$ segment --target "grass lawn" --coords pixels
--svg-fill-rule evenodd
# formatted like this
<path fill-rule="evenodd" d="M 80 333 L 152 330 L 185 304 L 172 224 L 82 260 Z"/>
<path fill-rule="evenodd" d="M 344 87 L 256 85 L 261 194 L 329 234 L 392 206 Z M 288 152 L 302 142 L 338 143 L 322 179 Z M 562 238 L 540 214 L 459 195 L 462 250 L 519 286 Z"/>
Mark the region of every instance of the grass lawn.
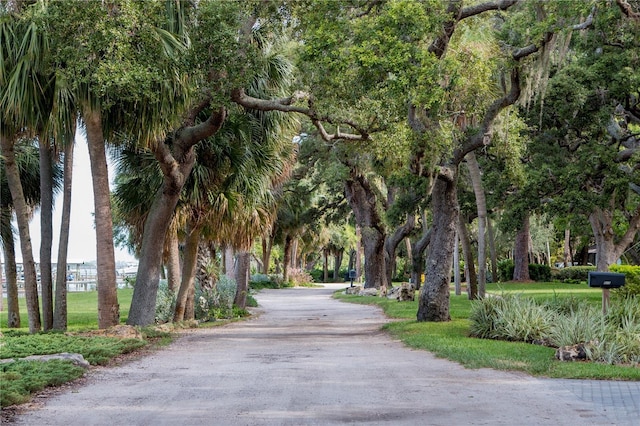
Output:
<path fill-rule="evenodd" d="M 384 329 L 410 347 L 430 351 L 439 357 L 455 361 L 469 368 L 489 368 L 522 371 L 532 375 L 559 378 L 632 380 L 640 380 L 640 367 L 617 366 L 586 362 L 560 362 L 554 358 L 555 349 L 526 343 L 481 339 L 469 337 L 469 317 L 472 302 L 468 300 L 466 294 L 455 296 L 452 291 L 450 307 L 451 321 L 439 323 L 417 322 L 416 317 L 418 302 L 399 302 L 385 298 L 352 296 L 336 294 L 338 298 L 352 303 L 373 304 L 380 306 L 390 318 L 401 319 L 385 325 Z M 592 289 L 583 284 L 537 283 L 525 284 L 513 283 L 487 284 L 487 292 L 496 294 L 513 292 L 538 299 L 547 299 L 573 297 L 587 300 L 597 306 L 601 306 L 602 294 L 601 289 Z"/>
<path fill-rule="evenodd" d="M 86 292 L 70 292 L 67 297 L 68 325 L 69 331 L 78 331 L 92 329 L 97 329 L 97 291 L 88 291 Z M 122 324 L 126 323 L 133 293 L 133 289 L 118 289 L 118 302 L 120 306 L 120 320 Z M 19 298 L 19 308 L 21 316 L 21 330 L 28 332 L 28 326 L 27 311 L 24 297 Z M 0 327 L 4 332 L 7 328 L 7 313 L 6 309 L 7 303 L 6 298 L 3 305 L 4 309 L 0 314 Z"/>

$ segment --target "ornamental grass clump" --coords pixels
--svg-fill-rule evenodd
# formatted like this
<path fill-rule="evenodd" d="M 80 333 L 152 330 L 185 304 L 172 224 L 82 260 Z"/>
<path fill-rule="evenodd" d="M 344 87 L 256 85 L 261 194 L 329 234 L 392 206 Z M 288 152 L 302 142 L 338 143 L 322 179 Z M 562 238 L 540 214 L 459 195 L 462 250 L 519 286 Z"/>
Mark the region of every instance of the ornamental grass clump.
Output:
<path fill-rule="evenodd" d="M 557 348 L 578 345 L 584 345 L 588 360 L 610 364 L 640 365 L 640 305 L 635 297 L 617 298 L 612 302 L 606 315 L 597 307 L 570 297 L 564 299 L 556 297 L 538 304 L 533 298 L 503 295 L 490 297 L 473 302 L 470 317 L 470 334 L 474 337 L 513 341 L 535 342 Z"/>
<path fill-rule="evenodd" d="M 555 318 L 554 313 L 544 307 L 539 305 L 532 299 L 515 296 L 511 300 L 509 304 L 498 306 L 497 310 L 496 333 L 502 340 L 531 342 L 536 341 L 544 341 L 548 336 Z"/>

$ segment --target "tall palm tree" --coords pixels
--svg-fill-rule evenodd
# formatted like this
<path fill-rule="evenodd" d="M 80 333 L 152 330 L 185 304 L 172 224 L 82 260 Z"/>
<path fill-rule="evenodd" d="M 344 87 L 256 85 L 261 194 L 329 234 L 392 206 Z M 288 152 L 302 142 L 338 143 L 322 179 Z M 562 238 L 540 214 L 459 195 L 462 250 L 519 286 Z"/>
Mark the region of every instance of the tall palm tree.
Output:
<path fill-rule="evenodd" d="M 121 0 L 107 3 L 94 2 L 82 3 L 82 7 L 71 1 L 52 2 L 47 5 L 55 63 L 58 72 L 73 83 L 73 92 L 87 139 L 91 164 L 96 226 L 96 240 L 98 287 L 98 322 L 101 329 L 119 323 L 119 307 L 117 299 L 112 215 L 110 203 L 110 192 L 105 145 L 126 141 L 142 147 L 164 138 L 164 130 L 174 125 L 188 94 L 184 87 L 184 77 L 178 70 L 175 53 L 183 50 L 183 44 L 162 27 L 165 23 L 165 17 L 158 13 L 157 3 Z M 165 2 L 172 7 L 174 2 Z"/>
<path fill-rule="evenodd" d="M 17 274 L 13 228 L 11 224 L 11 218 L 14 211 L 12 199 L 8 183 L 4 158 L 0 155 L 0 241 L 4 250 L 5 266 L 5 276 L 7 284 L 8 314 L 8 328 L 19 328 L 21 324 L 18 299 Z M 32 141 L 22 141 L 15 146 L 17 166 L 20 172 L 20 180 L 24 189 L 25 200 L 30 214 L 40 201 L 40 190 L 39 186 L 40 176 L 38 162 L 38 151 Z"/>

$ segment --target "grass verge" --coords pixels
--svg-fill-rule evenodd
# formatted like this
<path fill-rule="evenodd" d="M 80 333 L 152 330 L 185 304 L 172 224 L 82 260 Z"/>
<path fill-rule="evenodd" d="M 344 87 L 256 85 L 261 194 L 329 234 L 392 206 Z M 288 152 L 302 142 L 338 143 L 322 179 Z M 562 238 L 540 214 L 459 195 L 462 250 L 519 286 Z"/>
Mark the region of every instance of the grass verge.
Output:
<path fill-rule="evenodd" d="M 438 323 L 419 322 L 415 320 L 419 302 L 404 302 L 371 296 L 365 297 L 336 294 L 337 298 L 354 303 L 379 305 L 389 317 L 400 320 L 386 324 L 384 329 L 410 347 L 429 351 L 439 357 L 455 361 L 468 368 L 491 368 L 501 370 L 521 371 L 532 375 L 556 378 L 630 380 L 640 381 L 640 368 L 585 362 L 562 362 L 555 359 L 555 350 L 551 348 L 519 342 L 510 342 L 469 337 L 469 318 L 471 304 L 466 295 L 456 296 L 452 292 L 450 307 L 451 321 Z M 488 291 L 494 293 L 510 292 L 519 293 L 539 299 L 550 299 L 568 297 L 583 299 L 598 306 L 601 302 L 601 291 L 581 285 L 550 283 L 520 284 L 488 284 Z"/>

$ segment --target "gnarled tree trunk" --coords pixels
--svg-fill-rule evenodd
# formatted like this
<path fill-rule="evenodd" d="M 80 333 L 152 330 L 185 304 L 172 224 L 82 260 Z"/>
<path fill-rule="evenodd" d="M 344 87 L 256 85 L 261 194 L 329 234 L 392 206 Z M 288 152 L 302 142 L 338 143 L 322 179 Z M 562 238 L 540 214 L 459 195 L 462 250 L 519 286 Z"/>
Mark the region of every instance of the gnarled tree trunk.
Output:
<path fill-rule="evenodd" d="M 393 268 L 395 261 L 395 256 L 397 247 L 400 243 L 403 240 L 412 232 L 415 225 L 415 216 L 412 214 L 407 216 L 405 223 L 396 229 L 393 234 L 388 236 L 385 242 L 384 248 L 385 250 L 385 259 L 386 265 L 385 265 L 387 284 L 391 286 Z"/>
<path fill-rule="evenodd" d="M 195 284 L 195 278 L 197 266 L 198 249 L 200 240 L 201 228 L 197 227 L 188 230 L 184 252 L 184 258 L 181 284 L 177 296 L 173 322 L 180 322 L 185 320 L 185 315 L 187 308 L 187 304 L 190 290 Z"/>
<path fill-rule="evenodd" d="M 596 242 L 596 265 L 598 271 L 608 271 L 609 266 L 617 261 L 634 240 L 640 229 L 640 205 L 629 220 L 629 226 L 623 236 L 617 242 L 613 227 L 613 213 L 608 210 L 596 207 L 589 217 L 589 219 Z"/>
<path fill-rule="evenodd" d="M 417 317 L 418 321 L 450 321 L 449 306 L 449 289 L 456 225 L 458 219 L 457 184 L 457 170 L 453 170 L 449 176 L 438 176 L 433 188 L 432 196 L 433 223 L 432 228 L 431 245 L 427 261 L 425 284 L 421 289 Z"/>
<path fill-rule="evenodd" d="M 345 182 L 345 191 L 346 197 L 354 213 L 357 223 L 360 227 L 365 260 L 364 270 L 365 280 L 365 288 L 386 288 L 388 284 L 385 263 L 384 245 L 386 236 L 386 232 L 383 221 L 378 212 L 376 195 L 367 179 L 352 168 L 350 177 Z"/>

